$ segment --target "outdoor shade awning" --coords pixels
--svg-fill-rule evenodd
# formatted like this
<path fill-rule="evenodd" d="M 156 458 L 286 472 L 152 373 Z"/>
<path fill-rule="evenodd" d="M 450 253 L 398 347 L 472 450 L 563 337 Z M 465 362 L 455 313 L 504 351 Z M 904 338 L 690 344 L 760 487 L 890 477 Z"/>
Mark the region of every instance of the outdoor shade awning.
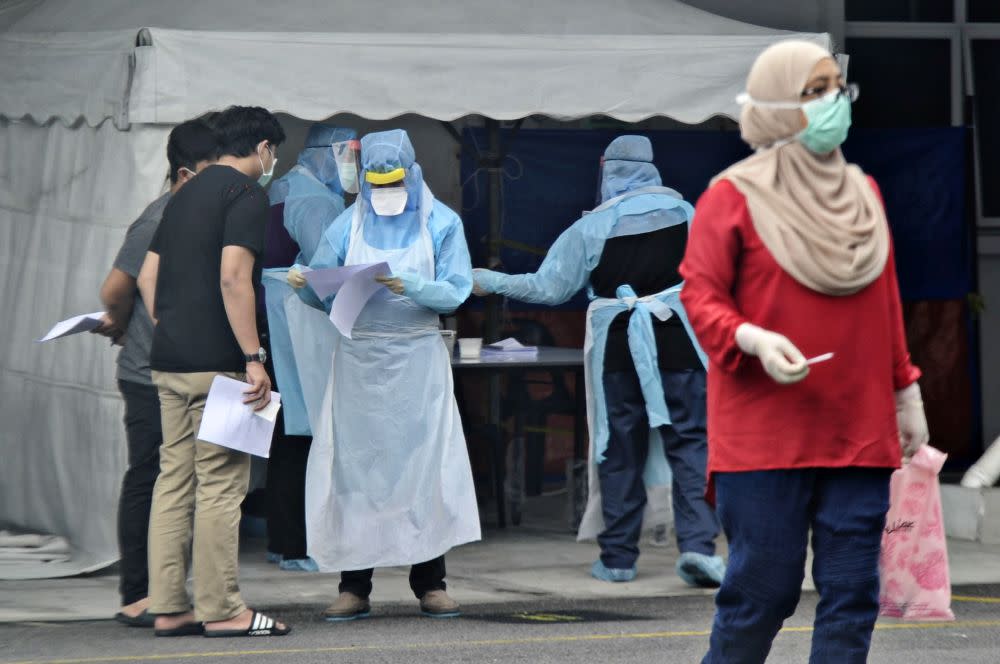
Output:
<path fill-rule="evenodd" d="M 115 0 L 78 4 L 63 0 L 37 0 L 15 3 L 18 13 L 0 37 L 0 114 L 9 117 L 84 117 L 91 125 L 118 114 L 131 123 L 175 123 L 232 104 L 255 104 L 313 121 L 344 111 L 372 119 L 386 119 L 410 112 L 445 121 L 476 113 L 501 120 L 540 114 L 565 119 L 601 114 L 630 122 L 661 114 L 692 124 L 717 114 L 736 115 L 736 96 L 756 55 L 773 42 L 797 36 L 829 47 L 828 34 L 797 34 L 745 24 L 695 9 L 675 0 L 651 0 L 551 2 L 471 0 L 430 3 L 421 7 L 399 0 L 362 5 L 341 0 L 293 0 L 273 5 L 251 5 L 233 0 L 175 0 L 169 3 Z"/>

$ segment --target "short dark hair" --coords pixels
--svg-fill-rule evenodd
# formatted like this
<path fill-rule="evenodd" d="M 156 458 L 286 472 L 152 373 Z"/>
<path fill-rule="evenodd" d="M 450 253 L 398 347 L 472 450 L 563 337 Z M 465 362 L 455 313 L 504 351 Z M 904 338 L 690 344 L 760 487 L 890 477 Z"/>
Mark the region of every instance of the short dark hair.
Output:
<path fill-rule="evenodd" d="M 169 175 L 171 183 L 176 183 L 179 176 L 179 169 L 186 168 L 193 172 L 198 162 L 217 159 L 219 155 L 219 146 L 215 133 L 209 125 L 203 121 L 195 119 L 184 122 L 173 128 L 169 135 L 167 146 L 167 156 L 170 168 Z"/>
<path fill-rule="evenodd" d="M 281 144 L 286 138 L 284 131 L 275 116 L 264 108 L 258 107 L 232 106 L 212 116 L 212 125 L 215 130 L 220 146 L 221 154 L 240 157 L 253 155 L 257 146 L 263 140 L 275 145 Z"/>

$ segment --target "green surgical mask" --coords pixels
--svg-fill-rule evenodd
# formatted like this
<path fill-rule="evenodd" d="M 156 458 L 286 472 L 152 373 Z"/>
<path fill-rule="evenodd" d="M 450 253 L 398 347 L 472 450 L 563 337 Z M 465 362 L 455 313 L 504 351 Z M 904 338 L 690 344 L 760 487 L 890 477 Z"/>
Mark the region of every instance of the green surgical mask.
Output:
<path fill-rule="evenodd" d="M 807 126 L 797 135 L 797 139 L 811 152 L 821 155 L 827 154 L 838 148 L 846 139 L 851 123 L 851 99 L 838 89 L 823 96 L 805 103 L 801 107 L 808 121 Z"/>
<path fill-rule="evenodd" d="M 264 167 L 262 158 L 259 151 L 257 155 L 261 165 L 262 174 L 258 179 L 258 184 L 262 187 L 266 187 L 270 182 L 273 176 L 274 170 L 278 160 L 271 151 L 272 160 L 269 170 L 265 170 Z"/>

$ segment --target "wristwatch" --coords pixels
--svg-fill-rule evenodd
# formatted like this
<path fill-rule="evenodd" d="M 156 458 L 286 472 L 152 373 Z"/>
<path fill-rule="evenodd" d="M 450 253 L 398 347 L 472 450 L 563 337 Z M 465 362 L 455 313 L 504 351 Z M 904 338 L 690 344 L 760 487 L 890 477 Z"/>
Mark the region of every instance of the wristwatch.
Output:
<path fill-rule="evenodd" d="M 252 354 L 244 354 L 244 358 L 246 363 L 260 362 L 261 364 L 265 364 L 268 356 L 266 350 L 261 346 L 256 353 Z"/>

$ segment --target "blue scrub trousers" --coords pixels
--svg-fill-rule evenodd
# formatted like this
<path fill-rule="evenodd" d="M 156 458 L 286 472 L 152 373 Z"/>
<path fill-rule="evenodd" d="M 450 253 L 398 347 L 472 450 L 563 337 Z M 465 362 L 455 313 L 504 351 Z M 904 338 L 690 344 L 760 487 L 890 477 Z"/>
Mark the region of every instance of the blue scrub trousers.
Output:
<path fill-rule="evenodd" d="M 639 555 L 639 543 L 646 497 L 643 475 L 649 447 L 649 422 L 637 374 L 634 370 L 606 372 L 603 378 L 609 425 L 609 439 L 604 461 L 598 465 L 605 530 L 598 537 L 602 561 L 607 568 L 629 569 L 634 565 Z M 680 551 L 714 555 L 719 526 L 715 513 L 705 500 L 707 453 L 706 424 L 706 374 L 703 369 L 686 370 L 661 370 L 660 374 L 672 425 L 660 427 L 666 455 L 673 474 L 672 492 L 677 544 Z"/>
<path fill-rule="evenodd" d="M 757 471 L 715 474 L 717 509 L 730 546 L 726 576 L 716 598 L 716 612 L 708 652 L 702 664 L 763 664 L 783 621 L 794 613 L 801 592 L 810 528 L 814 555 L 812 575 L 819 594 L 809 664 L 863 664 L 867 659 L 873 628 L 879 611 L 879 550 L 889 502 L 890 469 L 842 468 Z"/>

